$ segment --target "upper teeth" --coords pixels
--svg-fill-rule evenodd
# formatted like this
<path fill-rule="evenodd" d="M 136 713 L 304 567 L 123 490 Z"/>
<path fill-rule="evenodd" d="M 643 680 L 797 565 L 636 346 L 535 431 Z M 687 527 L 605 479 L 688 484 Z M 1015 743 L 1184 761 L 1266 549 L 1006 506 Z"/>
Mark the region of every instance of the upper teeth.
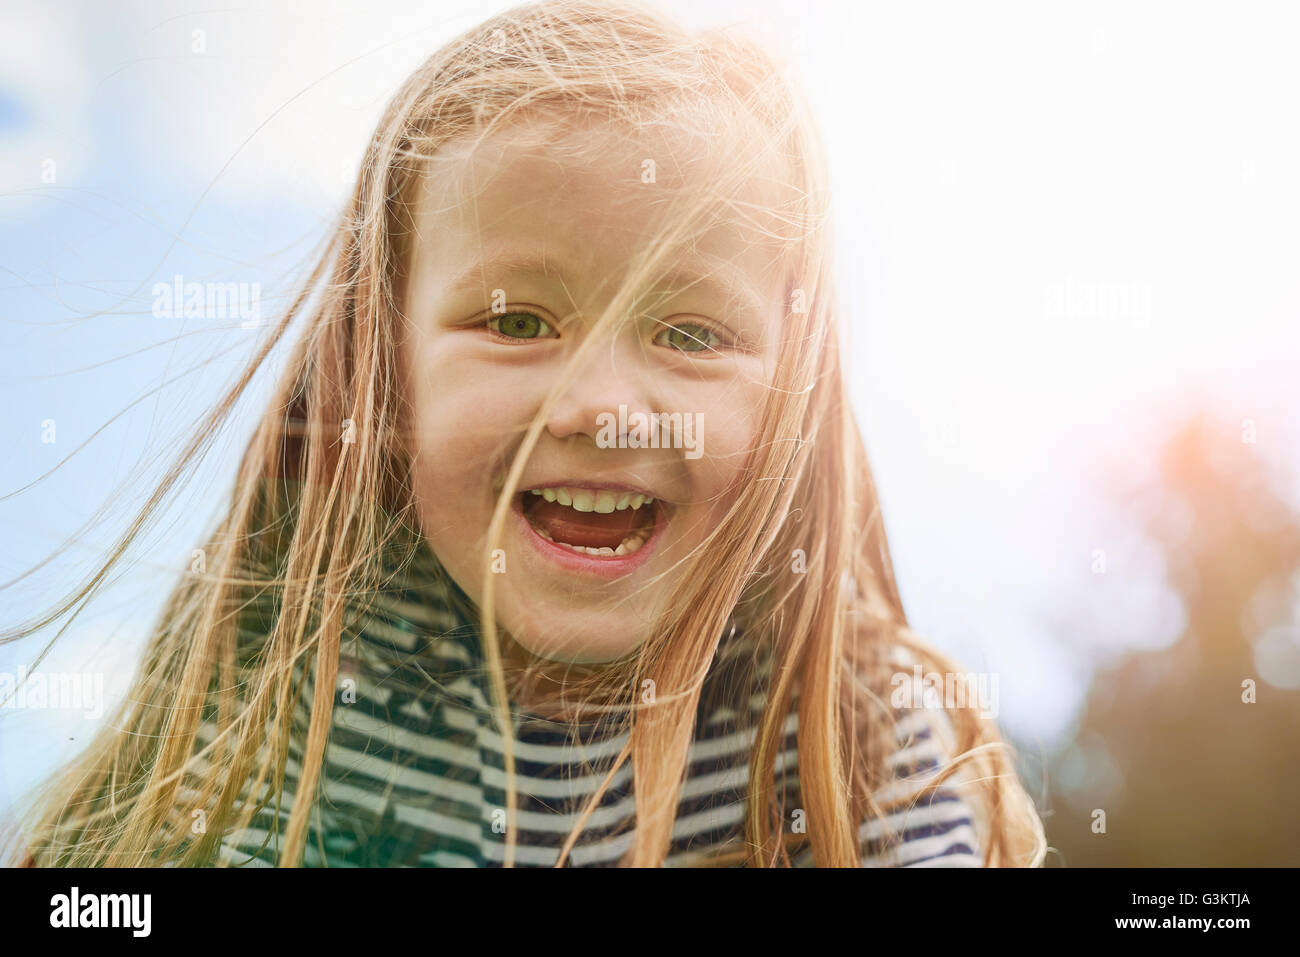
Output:
<path fill-rule="evenodd" d="M 530 490 L 531 494 L 541 496 L 548 502 L 557 502 L 581 512 L 611 513 L 616 510 L 638 509 L 644 504 L 653 503 L 653 498 L 640 493 L 617 492 L 569 487 L 548 487 Z"/>

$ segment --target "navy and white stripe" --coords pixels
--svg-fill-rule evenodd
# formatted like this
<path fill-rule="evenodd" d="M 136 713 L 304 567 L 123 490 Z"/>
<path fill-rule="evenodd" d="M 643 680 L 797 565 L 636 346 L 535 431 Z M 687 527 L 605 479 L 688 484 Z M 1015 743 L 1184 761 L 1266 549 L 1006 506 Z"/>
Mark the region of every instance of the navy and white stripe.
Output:
<path fill-rule="evenodd" d="M 349 632 L 340 654 L 339 688 L 325 761 L 319 814 L 314 814 L 303 862 L 308 866 L 499 866 L 504 860 L 505 775 L 501 736 L 492 713 L 474 625 L 461 614 L 429 557 L 406 570 L 397 587 L 385 590 Z M 738 686 L 734 665 L 757 650 L 735 633 L 721 647 L 703 694 L 666 866 L 688 866 L 704 855 L 741 846 L 749 755 L 765 699 L 762 689 Z M 909 808 L 904 805 L 947 761 L 942 711 L 900 712 L 892 764 L 904 778 L 876 797 L 896 809 L 885 821 L 869 820 L 859 830 L 865 866 L 982 866 L 972 812 L 951 781 Z M 566 839 L 627 740 L 627 731 L 612 735 L 589 723 L 573 732 L 568 725 L 520 715 L 515 720 L 515 761 L 518 804 L 516 866 L 553 866 Z M 616 773 L 568 857 L 573 866 L 614 866 L 632 843 L 635 807 L 632 764 L 628 760 Z M 274 863 L 298 776 L 311 690 L 309 677 L 299 702 L 278 823 L 273 801 L 242 832 L 224 836 L 222 852 L 234 866 L 264 866 Z M 776 785 L 787 795 L 786 810 L 798 808 L 797 715 L 792 707 L 776 767 Z M 200 728 L 200 744 L 211 742 L 216 726 L 208 722 Z M 796 866 L 811 865 L 811 849 L 793 856 Z"/>

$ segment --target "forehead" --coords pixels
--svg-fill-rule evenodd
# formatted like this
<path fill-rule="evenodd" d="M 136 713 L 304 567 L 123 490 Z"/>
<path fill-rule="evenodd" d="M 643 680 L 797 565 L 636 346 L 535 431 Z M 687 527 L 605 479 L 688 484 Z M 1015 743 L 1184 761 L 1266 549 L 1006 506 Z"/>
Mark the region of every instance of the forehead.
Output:
<path fill-rule="evenodd" d="M 733 294 L 743 293 L 771 307 L 784 301 L 790 280 L 786 267 L 790 242 L 778 219 L 782 206 L 790 204 L 790 190 L 776 164 L 770 161 L 734 186 L 737 157 L 708 136 L 665 125 L 635 132 L 615 123 L 562 121 L 548 118 L 520 122 L 478 140 L 460 139 L 443 146 L 429 159 L 428 174 L 420 178 L 416 199 L 414 254 L 445 277 L 462 274 L 480 263 L 535 258 L 567 274 L 580 274 L 586 286 L 616 283 L 633 260 L 664 229 L 682 225 L 688 201 L 704 193 L 723 200 L 705 221 L 677 241 L 661 272 L 670 278 L 713 272 Z"/>

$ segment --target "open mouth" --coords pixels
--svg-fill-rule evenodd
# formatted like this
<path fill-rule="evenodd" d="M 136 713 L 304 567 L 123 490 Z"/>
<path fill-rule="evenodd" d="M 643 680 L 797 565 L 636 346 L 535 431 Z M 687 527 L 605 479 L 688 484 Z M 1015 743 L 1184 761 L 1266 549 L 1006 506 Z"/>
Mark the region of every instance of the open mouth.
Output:
<path fill-rule="evenodd" d="M 525 519 L 539 536 L 556 545 L 584 555 L 609 559 L 623 558 L 637 553 L 654 534 L 662 513 L 661 503 L 643 493 L 625 489 L 600 489 L 563 486 L 530 489 L 519 495 L 519 507 Z"/>

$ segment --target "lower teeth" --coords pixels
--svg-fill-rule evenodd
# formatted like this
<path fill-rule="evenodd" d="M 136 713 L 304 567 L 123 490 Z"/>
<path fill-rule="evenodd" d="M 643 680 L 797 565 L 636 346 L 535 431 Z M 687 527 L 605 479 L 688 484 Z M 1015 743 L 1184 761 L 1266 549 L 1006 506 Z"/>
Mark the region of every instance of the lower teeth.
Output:
<path fill-rule="evenodd" d="M 600 557 L 612 557 L 628 555 L 638 551 L 644 544 L 648 537 L 647 533 L 641 530 L 636 531 L 628 535 L 616 549 L 607 547 L 594 548 L 555 541 L 548 532 L 543 529 L 535 529 L 540 536 L 556 544 L 574 551 Z"/>

